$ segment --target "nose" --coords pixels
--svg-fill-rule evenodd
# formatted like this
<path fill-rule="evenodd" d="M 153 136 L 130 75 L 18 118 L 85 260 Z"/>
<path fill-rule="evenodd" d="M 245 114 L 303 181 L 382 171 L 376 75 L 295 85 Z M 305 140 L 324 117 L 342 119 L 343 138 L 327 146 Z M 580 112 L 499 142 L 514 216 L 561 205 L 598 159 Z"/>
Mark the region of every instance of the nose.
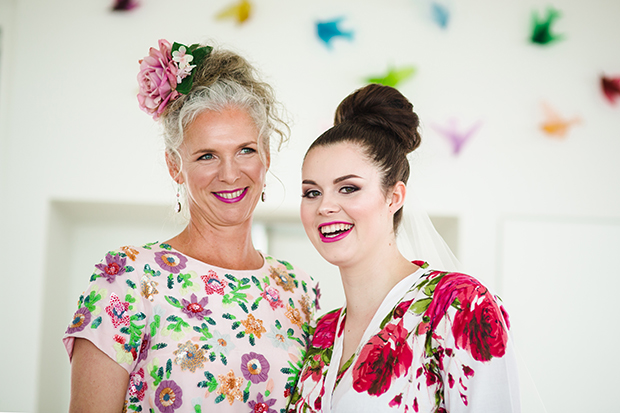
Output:
<path fill-rule="evenodd" d="M 218 173 L 219 180 L 228 184 L 233 184 L 240 176 L 240 166 L 236 160 L 232 159 L 223 159 L 220 165 L 219 175 Z"/>
<path fill-rule="evenodd" d="M 318 210 L 318 214 L 326 216 L 336 213 L 340 211 L 340 206 L 333 197 L 329 195 L 323 194 L 321 200 Z"/>

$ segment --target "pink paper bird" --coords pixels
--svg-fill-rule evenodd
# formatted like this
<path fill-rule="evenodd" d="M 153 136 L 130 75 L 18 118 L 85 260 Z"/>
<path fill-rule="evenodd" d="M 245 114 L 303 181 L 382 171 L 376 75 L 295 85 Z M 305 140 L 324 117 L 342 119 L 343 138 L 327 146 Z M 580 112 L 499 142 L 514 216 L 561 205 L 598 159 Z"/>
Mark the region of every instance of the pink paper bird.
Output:
<path fill-rule="evenodd" d="M 607 100 L 612 104 L 616 104 L 616 100 L 620 95 L 620 77 L 611 78 L 611 77 L 601 76 L 601 84 L 602 90 Z"/>
<path fill-rule="evenodd" d="M 453 154 L 458 155 L 462 149 L 463 145 L 469 140 L 480 127 L 483 121 L 479 121 L 473 124 L 469 129 L 462 131 L 458 128 L 458 123 L 455 119 L 451 119 L 446 126 L 431 125 L 435 130 L 447 139 L 452 146 Z"/>

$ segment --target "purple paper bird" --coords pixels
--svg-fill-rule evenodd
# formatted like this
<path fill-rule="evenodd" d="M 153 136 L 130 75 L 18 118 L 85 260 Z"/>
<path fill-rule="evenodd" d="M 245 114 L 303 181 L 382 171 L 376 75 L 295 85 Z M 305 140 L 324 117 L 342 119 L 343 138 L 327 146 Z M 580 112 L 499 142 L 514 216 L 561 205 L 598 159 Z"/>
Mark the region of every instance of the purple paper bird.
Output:
<path fill-rule="evenodd" d="M 325 43 L 328 48 L 332 48 L 331 40 L 336 37 L 341 37 L 346 38 L 349 40 L 353 40 L 353 31 L 342 31 L 339 27 L 339 23 L 345 19 L 341 17 L 330 21 L 320 22 L 316 22 L 317 33 L 318 37 Z"/>
<path fill-rule="evenodd" d="M 611 78 L 611 77 L 601 76 L 601 87 L 604 94 L 607 100 L 612 104 L 616 104 L 616 100 L 620 95 L 620 77 Z"/>
<path fill-rule="evenodd" d="M 458 155 L 462 149 L 463 145 L 468 141 L 481 126 L 483 122 L 478 121 L 467 130 L 463 131 L 459 130 L 458 123 L 455 119 L 451 119 L 445 127 L 437 125 L 431 125 L 435 130 L 447 139 L 452 146 L 453 154 Z"/>

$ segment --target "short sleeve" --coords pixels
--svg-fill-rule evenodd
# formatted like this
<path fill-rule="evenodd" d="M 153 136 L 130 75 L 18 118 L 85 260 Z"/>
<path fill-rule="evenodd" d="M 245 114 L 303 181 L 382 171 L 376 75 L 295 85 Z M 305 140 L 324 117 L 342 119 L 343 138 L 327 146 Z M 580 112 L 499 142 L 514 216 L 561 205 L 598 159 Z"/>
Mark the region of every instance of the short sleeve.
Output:
<path fill-rule="evenodd" d="M 146 327 L 146 315 L 144 309 L 144 305 L 140 292 L 140 282 L 135 270 L 128 262 L 126 254 L 122 250 L 109 252 L 101 262 L 96 265 L 87 289 L 79 298 L 77 308 L 63 338 L 63 342 L 71 360 L 75 338 L 83 338 L 89 340 L 99 349 L 129 372 L 133 370 L 137 362 L 141 347 L 143 334 Z"/>

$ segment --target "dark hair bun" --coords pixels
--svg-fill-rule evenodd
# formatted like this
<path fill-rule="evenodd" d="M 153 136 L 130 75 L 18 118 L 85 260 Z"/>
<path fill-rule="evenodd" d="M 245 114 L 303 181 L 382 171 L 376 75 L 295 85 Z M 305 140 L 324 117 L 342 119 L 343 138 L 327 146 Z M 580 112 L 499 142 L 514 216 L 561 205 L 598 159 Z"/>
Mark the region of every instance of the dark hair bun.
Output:
<path fill-rule="evenodd" d="M 393 137 L 406 153 L 410 153 L 420 145 L 421 139 L 418 129 L 419 123 L 419 118 L 413 110 L 413 106 L 406 97 L 393 87 L 377 84 L 370 84 L 357 90 L 342 101 L 336 110 L 334 124 L 337 125 L 344 122 L 359 123 L 380 128 L 388 132 L 388 135 Z"/>

